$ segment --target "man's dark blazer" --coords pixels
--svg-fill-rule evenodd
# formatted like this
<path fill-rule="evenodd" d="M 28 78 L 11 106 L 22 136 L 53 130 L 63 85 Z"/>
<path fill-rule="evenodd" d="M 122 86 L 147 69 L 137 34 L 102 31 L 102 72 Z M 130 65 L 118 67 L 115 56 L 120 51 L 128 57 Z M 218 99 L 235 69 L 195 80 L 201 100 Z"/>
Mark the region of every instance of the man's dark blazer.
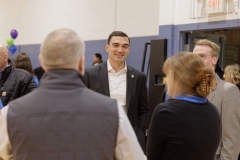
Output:
<path fill-rule="evenodd" d="M 127 66 L 127 82 L 126 87 L 127 85 L 126 94 L 126 101 L 127 115 L 130 121 L 137 136 L 139 142 L 144 151 L 145 151 L 145 136 L 149 113 L 148 99 L 147 95 L 146 82 L 147 79 L 144 73 L 141 72 L 128 65 Z M 110 96 L 108 77 L 107 61 L 96 66 L 93 66 L 86 69 L 84 77 L 85 77 L 85 83 L 87 87 L 97 92 L 107 96 Z"/>

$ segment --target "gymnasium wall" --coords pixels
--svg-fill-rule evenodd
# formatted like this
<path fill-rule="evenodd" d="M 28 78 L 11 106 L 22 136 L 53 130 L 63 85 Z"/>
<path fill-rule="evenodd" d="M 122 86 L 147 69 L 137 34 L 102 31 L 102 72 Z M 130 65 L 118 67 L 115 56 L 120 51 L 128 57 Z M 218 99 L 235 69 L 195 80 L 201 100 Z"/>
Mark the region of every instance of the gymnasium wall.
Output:
<path fill-rule="evenodd" d="M 9 56 L 14 59 L 15 55 L 20 52 L 25 52 L 30 55 L 34 68 L 39 65 L 37 58 L 39 51 L 40 45 L 48 33 L 59 28 L 70 28 L 76 31 L 86 42 L 86 67 L 90 66 L 92 62 L 92 58 L 95 52 L 101 52 L 105 61 L 107 57 L 104 47 L 106 43 L 106 39 L 111 32 L 115 30 L 120 30 L 125 32 L 133 39 L 133 43 L 131 43 L 131 52 L 127 62 L 132 64 L 139 69 L 145 41 L 148 41 L 153 38 L 158 38 L 159 26 L 159 0 L 100 0 L 36 0 L 0 0 L 0 43 L 6 44 L 6 40 L 10 35 L 10 31 L 15 28 L 19 34 L 14 43 L 18 48 L 17 52 Z"/>

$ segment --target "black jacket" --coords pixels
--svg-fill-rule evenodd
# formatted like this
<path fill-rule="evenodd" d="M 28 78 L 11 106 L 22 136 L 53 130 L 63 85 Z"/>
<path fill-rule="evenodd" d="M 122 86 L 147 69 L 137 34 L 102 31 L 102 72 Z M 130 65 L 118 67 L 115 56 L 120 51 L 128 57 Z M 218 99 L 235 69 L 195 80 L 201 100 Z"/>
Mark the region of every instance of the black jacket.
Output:
<path fill-rule="evenodd" d="M 145 151 L 145 136 L 147 125 L 149 113 L 148 99 L 147 94 L 146 83 L 147 79 L 144 73 L 141 72 L 128 65 L 127 66 L 127 73 L 126 78 L 127 82 L 126 87 L 126 103 L 127 115 L 135 132 L 139 142 L 143 150 Z M 99 93 L 110 97 L 110 94 L 108 77 L 107 60 L 106 62 L 100 64 L 96 66 L 94 66 L 87 68 L 84 75 L 85 79 L 85 83 L 87 87 Z"/>
<path fill-rule="evenodd" d="M 6 67 L 4 71 L 2 72 L 2 76 L 0 80 L 0 96 L 3 106 L 6 106 L 9 102 L 30 92 L 35 88 L 36 88 L 36 85 L 33 79 L 33 76 L 28 72 L 24 70 L 14 68 L 12 63 L 10 59 L 8 62 L 11 65 L 7 67 Z"/>

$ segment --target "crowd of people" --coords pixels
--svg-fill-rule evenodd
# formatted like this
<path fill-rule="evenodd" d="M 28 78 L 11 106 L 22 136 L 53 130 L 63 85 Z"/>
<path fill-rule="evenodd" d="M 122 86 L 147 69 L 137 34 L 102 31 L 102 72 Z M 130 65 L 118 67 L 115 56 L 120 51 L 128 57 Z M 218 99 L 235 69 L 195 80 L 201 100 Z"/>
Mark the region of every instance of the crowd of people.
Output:
<path fill-rule="evenodd" d="M 0 111 L 0 160 L 39 160 L 80 160 L 147 160 L 237 160 L 240 149 L 240 93 L 238 88 L 240 84 L 240 65 L 234 64 L 226 67 L 223 74 L 224 82 L 216 72 L 220 49 L 218 45 L 206 39 L 200 40 L 196 43 L 193 52 L 181 52 L 167 59 L 162 66 L 163 72 L 166 76 L 167 94 L 166 101 L 157 105 L 154 110 L 153 115 L 149 118 L 149 108 L 147 92 L 147 78 L 145 74 L 126 63 L 126 59 L 130 52 L 130 39 L 127 34 L 121 31 L 113 31 L 109 36 L 105 48 L 108 55 L 107 61 L 103 62 L 101 54 L 97 53 L 93 57 L 94 62 L 92 66 L 85 69 L 85 43 L 76 32 L 70 29 L 65 28 L 55 30 L 48 35 L 41 45 L 39 57 L 40 67 L 33 70 L 30 58 L 26 53 L 19 53 L 13 63 L 8 57 L 8 48 L 0 43 L 0 95 L 3 107 Z M 146 124 L 150 118 L 150 124 Z"/>

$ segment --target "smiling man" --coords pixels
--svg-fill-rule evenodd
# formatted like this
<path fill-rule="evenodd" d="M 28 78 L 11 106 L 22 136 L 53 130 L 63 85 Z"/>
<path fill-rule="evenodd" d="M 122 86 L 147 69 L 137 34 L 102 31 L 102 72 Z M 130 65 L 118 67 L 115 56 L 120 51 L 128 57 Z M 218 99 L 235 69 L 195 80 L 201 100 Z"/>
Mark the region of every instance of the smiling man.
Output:
<path fill-rule="evenodd" d="M 216 106 L 219 111 L 221 119 L 221 132 L 220 143 L 216 152 L 214 160 L 237 160 L 238 155 L 240 150 L 240 110 L 240 96 L 238 88 L 235 85 L 222 81 L 216 73 L 215 75 L 215 82 L 216 86 L 212 88 L 211 87 L 212 91 L 207 98 L 212 103 Z M 219 56 L 220 49 L 218 45 L 206 39 L 204 39 L 197 42 L 193 51 L 194 54 L 198 54 L 202 59 L 206 67 L 211 68 L 214 72 Z"/>
<path fill-rule="evenodd" d="M 147 80 L 145 74 L 141 72 L 126 64 L 125 60 L 129 54 L 130 50 L 130 40 L 128 36 L 123 32 L 119 31 L 115 31 L 110 34 L 108 38 L 108 42 L 105 47 L 108 54 L 108 60 L 105 62 L 99 65 L 87 68 L 85 72 L 85 78 L 87 87 L 97 92 L 110 97 L 117 100 L 119 106 L 123 107 L 130 121 L 135 132 L 139 142 L 143 150 L 145 151 L 145 136 L 149 113 L 148 101 L 146 85 Z"/>

